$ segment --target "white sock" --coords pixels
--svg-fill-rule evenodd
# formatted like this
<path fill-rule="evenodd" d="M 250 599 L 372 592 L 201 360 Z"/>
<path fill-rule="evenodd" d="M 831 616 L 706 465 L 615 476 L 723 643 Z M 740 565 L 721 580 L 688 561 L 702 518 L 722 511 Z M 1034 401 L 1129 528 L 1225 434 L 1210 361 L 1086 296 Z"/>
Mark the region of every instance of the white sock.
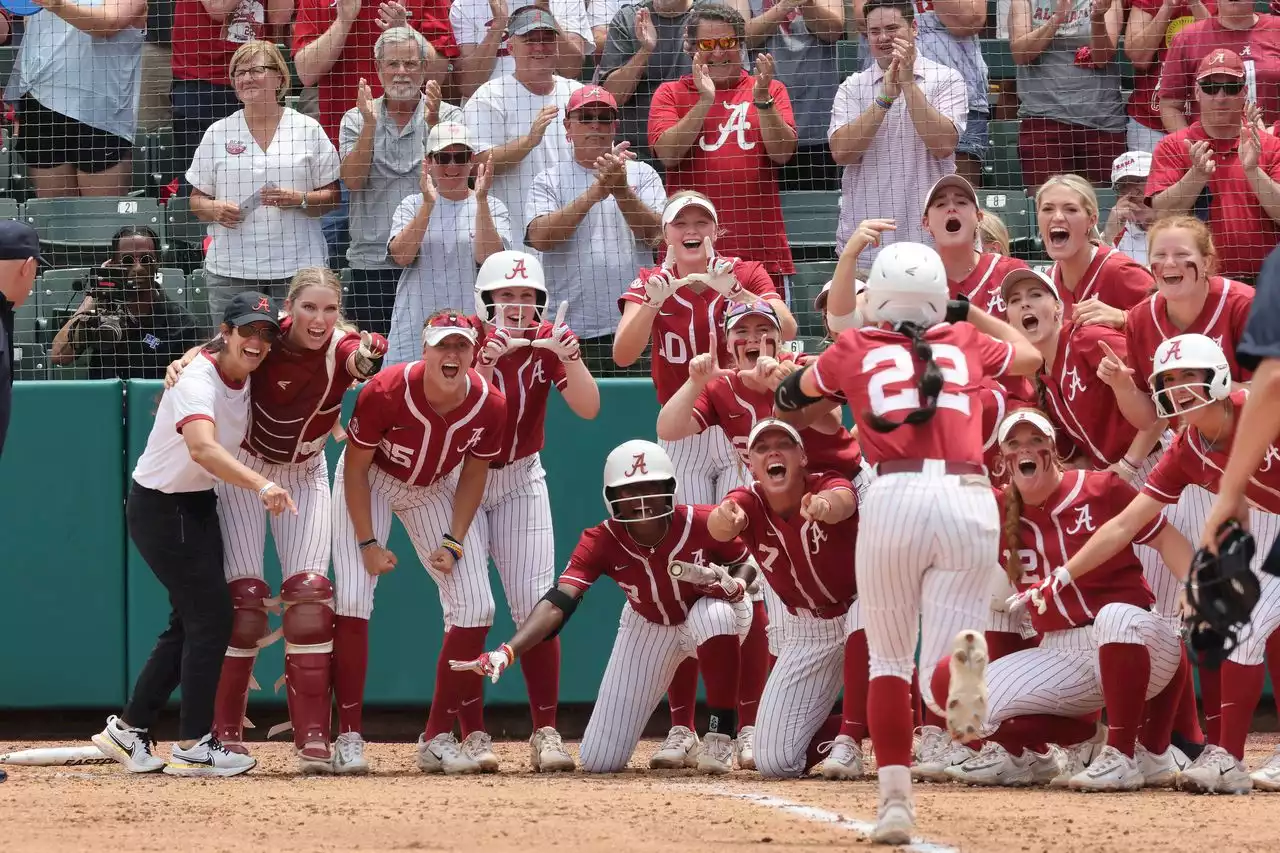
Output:
<path fill-rule="evenodd" d="M 892 798 L 911 798 L 912 784 L 910 768 L 901 765 L 878 767 L 878 775 L 881 801 Z"/>

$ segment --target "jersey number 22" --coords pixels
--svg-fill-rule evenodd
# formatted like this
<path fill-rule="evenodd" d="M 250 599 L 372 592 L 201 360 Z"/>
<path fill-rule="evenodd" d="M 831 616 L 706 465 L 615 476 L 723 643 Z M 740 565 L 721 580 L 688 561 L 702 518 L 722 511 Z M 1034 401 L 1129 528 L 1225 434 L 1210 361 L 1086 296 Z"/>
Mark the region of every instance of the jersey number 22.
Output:
<path fill-rule="evenodd" d="M 911 382 L 915 379 L 915 367 L 911 352 L 903 345 L 885 345 L 868 352 L 863 358 L 862 373 L 870 375 L 868 388 L 871 410 L 878 415 L 904 410 L 911 411 L 921 408 L 919 389 L 913 386 L 886 395 L 885 389 L 887 385 Z M 933 356 L 939 367 L 946 387 L 966 387 L 969 383 L 968 365 L 962 350 L 950 344 L 932 344 Z M 939 396 L 937 404 L 940 408 L 952 409 L 968 416 L 970 412 L 970 399 L 966 394 L 943 391 Z"/>

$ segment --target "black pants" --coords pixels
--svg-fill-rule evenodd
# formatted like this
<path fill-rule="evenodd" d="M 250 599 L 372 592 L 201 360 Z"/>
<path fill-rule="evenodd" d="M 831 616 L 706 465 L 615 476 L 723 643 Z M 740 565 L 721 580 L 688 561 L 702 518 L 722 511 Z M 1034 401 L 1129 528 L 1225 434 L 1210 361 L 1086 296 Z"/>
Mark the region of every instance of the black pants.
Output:
<path fill-rule="evenodd" d="M 173 117 L 173 149 L 168 168 L 163 170 L 175 174 L 163 174 L 161 178 L 162 185 L 168 183 L 175 176 L 183 178 L 181 182 L 186 195 L 185 174 L 190 166 L 195 152 L 205 133 L 212 123 L 232 115 L 242 107 L 232 87 L 204 81 L 175 79 L 171 86 L 171 98 Z"/>
<path fill-rule="evenodd" d="M 394 269 L 387 270 L 350 268 L 351 284 L 350 291 L 344 298 L 343 314 L 363 331 L 375 332 L 384 336 L 389 335 L 396 293 L 402 270 Z M 467 311 L 471 306 L 457 306 Z"/>
<path fill-rule="evenodd" d="M 222 545 L 214 491 L 166 494 L 140 487 L 135 481 L 128 499 L 126 513 L 130 535 L 141 556 L 168 591 L 171 609 L 168 627 L 160 636 L 135 685 L 133 693 L 121 717 L 132 727 L 150 728 L 176 687 L 182 686 L 179 740 L 199 739 L 210 732 L 213 721 L 215 698 L 225 651 L 231 636 L 233 616 L 232 599 L 224 575 Z"/>

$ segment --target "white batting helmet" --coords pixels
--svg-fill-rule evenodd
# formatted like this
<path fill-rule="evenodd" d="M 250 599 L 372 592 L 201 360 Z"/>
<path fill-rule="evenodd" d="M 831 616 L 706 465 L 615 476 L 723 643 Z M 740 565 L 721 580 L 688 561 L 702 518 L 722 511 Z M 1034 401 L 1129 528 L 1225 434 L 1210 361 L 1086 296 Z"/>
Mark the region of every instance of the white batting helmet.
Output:
<path fill-rule="evenodd" d="M 535 316 L 535 325 L 540 322 L 545 312 L 548 297 L 542 265 L 536 257 L 527 253 L 511 250 L 504 250 L 489 256 L 484 262 L 477 275 L 474 291 L 477 315 L 487 323 L 496 323 L 497 309 L 508 306 L 494 304 L 492 292 L 505 287 L 529 287 L 537 291 L 537 310 Z"/>
<path fill-rule="evenodd" d="M 875 322 L 912 323 L 928 328 L 945 320 L 949 291 L 945 267 L 935 249 L 922 244 L 901 242 L 889 245 L 879 252 L 868 275 L 866 291 L 868 311 Z"/>
<path fill-rule="evenodd" d="M 1220 346 L 1211 338 L 1198 334 L 1184 334 L 1165 340 L 1157 349 L 1149 382 L 1158 417 L 1171 418 L 1227 398 L 1231 390 L 1230 365 Z M 1164 373 L 1180 369 L 1193 369 L 1209 371 L 1209 378 L 1203 382 L 1186 382 L 1170 386 L 1165 386 Z M 1194 404 L 1180 405 L 1171 393 L 1180 389 L 1190 389 L 1197 400 Z"/>
<path fill-rule="evenodd" d="M 674 511 L 677 480 L 673 464 L 664 449 L 655 443 L 643 440 L 633 439 L 623 443 L 610 452 L 605 462 L 602 494 L 611 518 L 621 522 L 648 520 L 671 515 Z M 668 490 L 645 497 L 666 499 L 666 509 L 658 513 L 634 519 L 619 518 L 615 505 L 621 500 L 610 495 L 611 490 L 623 486 L 642 483 L 668 483 Z"/>

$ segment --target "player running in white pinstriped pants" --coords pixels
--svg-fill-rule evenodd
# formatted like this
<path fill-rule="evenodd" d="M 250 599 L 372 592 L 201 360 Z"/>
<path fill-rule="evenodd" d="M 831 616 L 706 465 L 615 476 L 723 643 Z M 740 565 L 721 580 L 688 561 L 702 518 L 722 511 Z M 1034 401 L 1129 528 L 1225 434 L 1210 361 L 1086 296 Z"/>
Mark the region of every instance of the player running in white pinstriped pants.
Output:
<path fill-rule="evenodd" d="M 1160 415 L 1178 417 L 1187 426 L 1162 457 L 1136 497 L 1116 518 L 1101 526 L 1077 558 L 1082 569 L 1112 553 L 1118 541 L 1155 517 L 1192 483 L 1203 485 L 1216 494 L 1231 446 L 1235 443 L 1240 411 L 1249 391 L 1232 391 L 1230 365 L 1220 347 L 1206 335 L 1188 334 L 1172 337 L 1158 347 L 1149 384 Z M 1280 791 L 1280 752 L 1251 775 L 1242 763 L 1244 747 L 1265 678 L 1264 660 L 1269 657 L 1274 678 L 1280 673 L 1280 578 L 1260 570 L 1280 531 L 1280 448 L 1270 444 L 1263 465 L 1251 476 L 1245 493 L 1250 505 L 1248 523 L 1257 545 L 1254 567 L 1262 593 L 1240 641 L 1221 668 L 1221 717 L 1219 735 L 1179 777 L 1179 787 L 1197 792 L 1245 794 L 1256 786 L 1261 790 Z"/>
<path fill-rule="evenodd" d="M 945 269 L 935 250 L 917 243 L 896 243 L 879 252 L 864 293 L 869 320 L 879 327 L 847 328 L 813 365 L 787 377 L 777 390 L 779 410 L 794 410 L 840 392 L 850 403 L 864 455 L 878 467 L 861 509 L 855 562 L 858 592 L 871 660 L 868 715 L 880 782 L 880 806 L 873 838 L 877 843 L 908 844 L 915 820 L 910 771 L 913 725 L 910 682 L 914 672 L 917 637 L 922 636 L 920 658 L 926 668 L 942 657 L 954 637 L 953 677 L 945 713 L 922 678 L 921 696 L 938 714 L 946 714 L 952 732 L 976 735 L 985 711 L 985 641 L 992 559 L 998 547 L 999 519 L 983 459 L 978 393 L 982 377 L 1032 374 L 1043 362 L 1038 352 L 1011 326 L 961 302 L 954 311 L 968 323 L 948 324 L 948 289 Z M 828 314 L 834 321 L 856 314 L 854 254 L 842 254 L 828 299 Z"/>
<path fill-rule="evenodd" d="M 332 586 L 328 579 L 332 516 L 329 481 L 323 447 L 338 422 L 344 392 L 354 383 L 376 374 L 388 345 L 381 336 L 362 333 L 341 321 L 341 286 L 336 275 L 324 267 L 303 268 L 294 276 L 284 308 L 280 340 L 271 348 L 252 385 L 249 429 L 236 459 L 289 491 L 296 499 L 298 513 L 270 517 L 271 529 L 282 571 L 283 634 L 286 644 L 285 684 L 291 725 L 273 727 L 270 734 L 292 727 L 302 773 L 332 773 L 330 675 L 334 625 Z M 236 608 L 232 638 L 223 666 L 215 707 L 214 732 L 228 748 L 243 752 L 243 724 L 252 671 L 260 647 L 269 643 L 267 610 L 272 604 L 271 590 L 264 577 L 264 551 L 267 520 L 259 500 L 242 489 L 216 487 L 224 551 L 224 568 Z M 174 382 L 192 354 L 170 367 L 167 384 Z"/>
<path fill-rule="evenodd" d="M 550 386 L 558 387 L 570 409 L 582 419 L 593 420 L 600 410 L 600 391 L 580 355 L 578 339 L 563 321 L 564 304 L 554 323 L 543 321 L 549 301 L 542 266 L 535 256 L 517 251 L 502 251 L 488 257 L 478 273 L 475 291 L 476 316 L 471 318 L 482 335 L 476 371 L 507 397 L 507 422 L 503 449 L 491 464 L 484 498 L 473 524 L 487 528 L 489 549 L 505 591 L 514 624 L 523 625 L 544 593 L 554 586 L 555 560 L 553 523 L 545 472 L 540 460 Z M 558 636 L 532 647 L 521 656 L 534 730 L 530 745 L 532 768 L 539 772 L 572 771 L 575 765 L 556 728 L 560 666 L 560 642 Z M 462 745 L 472 757 L 492 752 L 488 734 L 477 729 Z M 474 702 L 461 708 L 463 715 L 479 709 Z"/>
<path fill-rule="evenodd" d="M 718 230 L 717 211 L 709 199 L 693 190 L 673 194 L 662 211 L 665 251 L 660 268 L 638 270 L 637 278 L 619 298 L 620 319 L 613 346 L 614 361 L 623 368 L 632 364 L 650 347 L 652 357 L 651 370 L 659 404 L 665 404 L 688 378 L 689 364 L 700 353 L 713 353 L 717 366 L 730 367 L 733 363 L 724 331 L 727 307 L 733 302 L 764 301 L 775 310 L 781 340 L 794 338 L 796 323 L 763 264 L 716 255 L 714 246 Z M 678 501 L 691 504 L 715 504 L 733 487 L 745 484 L 749 477 L 722 430 L 706 430 L 674 441 L 659 441 L 675 466 L 680 490 Z M 691 751 L 697 741 L 692 732 L 697 682 L 696 661 L 691 659 L 678 671 L 669 690 L 673 727 L 663 748 L 654 756 L 653 767 L 677 767 L 693 762 Z M 753 635 L 745 644 L 748 693 L 763 685 L 763 673 L 768 671 L 766 638 Z M 744 767 L 751 767 L 751 725 L 742 731 L 740 760 Z M 767 620 L 753 620 L 753 634 L 765 632 Z M 739 698 L 749 706 L 759 698 L 745 693 Z"/>
<path fill-rule="evenodd" d="M 496 610 L 488 577 L 488 528 L 471 524 L 483 497 L 490 461 L 501 452 L 507 420 L 503 395 L 472 370 L 477 332 L 463 314 L 449 309 L 432 315 L 424 326 L 422 360 L 384 369 L 362 388 L 348 426 L 348 444 L 335 476 L 333 542 L 337 627 L 334 651 L 334 684 L 340 731 L 333 760 L 336 773 L 369 772 L 360 733 L 368 655 L 368 629 L 378 577 L 396 568 L 397 556 L 385 547 L 394 515 L 400 519 L 420 560 L 439 588 L 445 630 L 428 720 L 418 743 L 417 764 L 424 772 L 471 773 L 497 769 L 493 754 L 472 756 L 463 751 L 452 733 L 456 719 L 465 737 L 484 728 L 479 678 L 449 669 L 449 658 L 479 655 Z M 479 714 L 462 714 L 463 704 L 474 705 Z"/>
<path fill-rule="evenodd" d="M 750 628 L 751 610 L 745 592 L 755 573 L 747 549 L 739 539 L 720 543 L 709 534 L 707 522 L 711 507 L 676 504 L 675 493 L 678 484 L 671 461 L 657 444 L 633 439 L 612 450 L 605 463 L 603 494 L 611 519 L 584 531 L 563 575 L 508 642 L 473 659 L 452 661 L 455 668 L 489 675 L 494 681 L 517 657 L 556 634 L 580 604 L 581 597 L 600 577 L 610 576 L 627 595 L 617 635 L 580 748 L 581 765 L 586 772 L 609 773 L 625 769 L 647 723 L 681 660 L 693 655 L 699 659 L 706 684 L 709 722 L 694 752 L 694 766 L 708 775 L 732 771 L 740 644 Z M 700 585 L 675 579 L 694 570 L 705 577 Z"/>
<path fill-rule="evenodd" d="M 1171 786 L 1186 760 L 1169 742 L 1177 699 L 1188 672 L 1178 635 L 1153 607 L 1154 600 L 1136 552 L 1140 543 L 1154 548 L 1174 572 L 1185 577 L 1191 560 L 1190 543 L 1158 513 L 1091 571 L 1073 559 L 1097 528 L 1118 513 L 1138 494 L 1117 472 L 1064 469 L 1056 449 L 1057 432 L 1043 412 L 1023 407 L 1009 414 L 1000 425 L 1000 442 L 1011 477 L 1003 492 L 1006 571 L 1020 592 L 1011 599 L 1011 611 L 1026 610 L 1041 639 L 1040 645 L 993 661 L 988 667 L 989 717 L 980 753 L 962 764 L 947 769 L 947 775 L 972 784 L 1018 786 L 1046 783 L 1087 791 L 1122 791 Z M 1105 706 L 1107 715 L 1107 742 L 1093 755 L 1094 713 Z M 949 675 L 939 666 L 934 682 L 940 690 Z M 1066 756 L 1051 743 L 1072 744 Z"/>

